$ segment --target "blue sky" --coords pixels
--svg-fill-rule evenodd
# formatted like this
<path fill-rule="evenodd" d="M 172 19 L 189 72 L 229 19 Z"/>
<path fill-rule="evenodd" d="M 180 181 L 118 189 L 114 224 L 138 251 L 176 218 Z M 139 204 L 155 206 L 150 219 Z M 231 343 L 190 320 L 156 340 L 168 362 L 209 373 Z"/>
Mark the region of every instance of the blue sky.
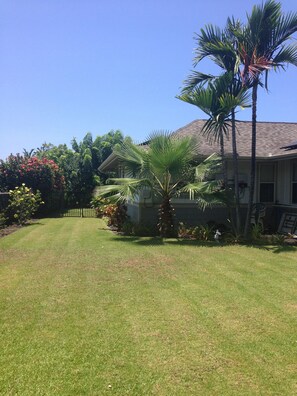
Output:
<path fill-rule="evenodd" d="M 199 109 L 175 99 L 192 66 L 193 50 L 195 46 L 193 35 L 208 23 L 224 26 L 228 15 L 243 19 L 257 1 L 213 0 L 206 1 L 189 0 L 2 0 L 0 6 L 0 138 L 0 158 L 4 158 L 10 153 L 22 152 L 23 148 L 29 149 L 39 147 L 44 142 L 69 144 L 73 136 L 79 140 L 89 131 L 94 135 L 107 133 L 110 129 L 118 129 L 138 142 L 146 138 L 151 131 L 160 129 L 174 130 L 196 119 L 205 117 Z M 286 72 L 270 74 L 270 93 L 260 92 L 258 119 L 264 121 L 282 121 L 297 122 L 296 110 L 297 68 L 290 67 Z M 296 0 L 282 0 L 283 11 L 296 11 Z M 216 72 L 211 64 L 205 61 L 198 70 Z M 249 120 L 251 115 L 249 109 L 238 113 L 238 119 Z"/>

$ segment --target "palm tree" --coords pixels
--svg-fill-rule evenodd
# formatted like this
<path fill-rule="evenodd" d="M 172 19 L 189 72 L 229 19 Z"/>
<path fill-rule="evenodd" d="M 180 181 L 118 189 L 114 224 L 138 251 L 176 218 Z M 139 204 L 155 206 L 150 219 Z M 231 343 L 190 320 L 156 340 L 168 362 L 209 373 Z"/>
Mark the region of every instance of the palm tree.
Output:
<path fill-rule="evenodd" d="M 209 140 L 214 140 L 220 143 L 221 156 L 223 160 L 224 180 L 225 187 L 227 190 L 227 173 L 224 149 L 224 136 L 228 136 L 230 127 L 232 131 L 233 150 L 234 174 L 236 174 L 235 181 L 235 190 L 238 189 L 238 171 L 237 160 L 236 137 L 236 133 L 233 129 L 235 126 L 235 110 L 237 106 L 245 107 L 249 106 L 249 96 L 247 91 L 241 88 L 241 84 L 235 83 L 234 77 L 232 72 L 224 74 L 217 78 L 209 79 L 206 89 L 203 83 L 178 97 L 179 99 L 196 106 L 206 113 L 209 117 L 202 130 L 202 133 L 207 136 Z M 239 197 L 236 201 L 236 231 L 240 233 Z"/>
<path fill-rule="evenodd" d="M 297 48 L 296 44 L 285 44 L 297 30 L 297 13 L 289 13 L 286 15 L 282 13 L 281 4 L 273 0 L 269 0 L 260 6 L 254 6 L 246 24 L 243 28 L 234 29 L 234 34 L 237 38 L 238 42 L 238 51 L 242 65 L 241 76 L 243 84 L 248 87 L 252 87 L 252 126 L 251 159 L 250 188 L 248 208 L 244 232 L 246 237 L 249 230 L 255 186 L 256 160 L 256 140 L 257 118 L 257 102 L 258 86 L 264 86 L 267 90 L 267 84 L 268 72 L 272 69 L 285 69 L 285 66 L 291 64 L 297 66 Z M 262 77 L 263 73 L 265 76 L 265 80 L 263 84 Z"/>
<path fill-rule="evenodd" d="M 218 92 L 216 96 L 220 96 L 226 93 L 234 98 L 242 94 L 242 85 L 240 80 L 239 69 L 240 59 L 237 50 L 237 38 L 232 32 L 239 29 L 241 24 L 233 18 L 228 18 L 226 26 L 224 30 L 212 25 L 207 25 L 205 29 L 201 29 L 200 34 L 196 37 L 197 42 L 196 53 L 194 60 L 194 67 L 205 58 L 210 58 L 229 78 L 229 85 L 224 87 L 227 92 Z M 221 149 L 222 147 L 224 134 L 227 134 L 231 125 L 232 147 L 233 172 L 234 178 L 234 186 L 236 221 L 236 231 L 239 235 L 241 229 L 240 214 L 240 201 L 239 190 L 237 141 L 236 136 L 235 108 L 230 108 L 229 114 L 231 121 L 225 124 L 221 140 Z M 196 87 L 213 81 L 218 78 L 212 75 L 193 71 L 186 81 L 181 96 L 191 93 Z M 209 137 L 213 132 L 216 137 L 218 128 L 222 130 L 222 116 L 219 121 L 217 118 L 213 117 L 214 113 L 212 111 L 212 130 L 207 126 Z M 218 103 L 217 108 L 221 105 Z M 203 108 L 199 106 L 203 111 Z"/>
<path fill-rule="evenodd" d="M 24 147 L 23 151 L 23 154 L 24 158 L 28 159 L 33 157 L 35 154 L 35 149 L 27 150 Z"/>
<path fill-rule="evenodd" d="M 171 202 L 172 198 L 184 192 L 196 197 L 198 205 L 203 209 L 208 206 L 223 202 L 223 193 L 219 190 L 221 184 L 217 181 L 205 180 L 220 168 L 220 159 L 216 154 L 209 157 L 196 167 L 192 166 L 197 153 L 197 145 L 193 138 L 178 139 L 172 134 L 159 132 L 151 135 L 148 140 L 148 147 L 137 146 L 127 139 L 122 145 L 114 150 L 124 167 L 127 178 L 109 180 L 110 184 L 97 188 L 97 195 L 119 201 L 125 201 L 136 198 L 143 190 L 151 190 L 161 201 L 158 214 L 159 220 L 158 226 L 161 237 L 172 237 L 176 235 L 174 220 L 174 210 Z M 193 183 L 188 183 L 187 178 L 193 170 Z"/>

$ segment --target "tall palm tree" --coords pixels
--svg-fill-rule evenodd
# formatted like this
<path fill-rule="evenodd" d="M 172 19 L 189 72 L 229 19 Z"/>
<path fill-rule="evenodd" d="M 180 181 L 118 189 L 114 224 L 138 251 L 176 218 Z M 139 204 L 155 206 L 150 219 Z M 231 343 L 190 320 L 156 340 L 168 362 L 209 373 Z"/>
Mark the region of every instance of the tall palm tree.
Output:
<path fill-rule="evenodd" d="M 242 65 L 241 76 L 244 85 L 248 87 L 252 87 L 252 126 L 251 159 L 250 188 L 248 208 L 245 226 L 245 236 L 247 236 L 249 230 L 255 187 L 256 161 L 256 143 L 257 121 L 257 104 L 258 86 L 264 86 L 267 90 L 267 84 L 268 72 L 272 69 L 285 69 L 285 66 L 291 64 L 297 66 L 297 48 L 296 44 L 286 44 L 291 37 L 297 30 L 297 13 L 282 14 L 281 3 L 272 0 L 268 0 L 262 5 L 253 7 L 252 12 L 248 17 L 247 24 L 242 28 L 233 29 L 238 41 L 238 51 Z M 263 73 L 266 76 L 264 82 L 262 81 Z"/>
<path fill-rule="evenodd" d="M 218 181 L 204 180 L 214 172 L 218 172 L 220 165 L 220 160 L 217 155 L 212 155 L 194 169 L 193 162 L 197 154 L 197 145 L 193 138 L 178 139 L 174 135 L 162 132 L 151 134 L 147 147 L 137 146 L 127 139 L 121 146 L 116 148 L 114 152 L 119 158 L 124 167 L 127 178 L 109 180 L 109 184 L 98 188 L 96 193 L 100 196 L 122 201 L 137 197 L 141 191 L 149 189 L 161 200 L 159 208 L 159 221 L 158 226 L 161 236 L 171 237 L 176 235 L 173 210 L 171 199 L 186 191 L 191 195 L 196 197 L 198 205 L 203 209 L 207 206 L 223 202 L 223 193 L 219 190 L 220 186 Z M 193 183 L 186 182 L 191 168 L 193 172 Z"/>
<path fill-rule="evenodd" d="M 209 140 L 214 140 L 219 142 L 223 164 L 224 183 L 227 189 L 227 175 L 226 162 L 224 150 L 224 136 L 228 136 L 230 127 L 232 130 L 233 154 L 233 161 L 235 164 L 234 170 L 235 178 L 235 190 L 238 189 L 238 169 L 237 160 L 236 137 L 236 133 L 233 129 L 235 126 L 235 110 L 237 106 L 244 107 L 249 106 L 249 95 L 247 91 L 241 88 L 241 84 L 235 83 L 234 77 L 232 72 L 224 74 L 217 78 L 213 78 L 208 80 L 207 88 L 203 83 L 189 91 L 184 93 L 178 97 L 179 99 L 196 106 L 206 113 L 209 117 L 202 130 L 202 133 L 207 136 Z M 236 202 L 236 229 L 239 234 L 240 231 L 239 198 Z"/>
<path fill-rule="evenodd" d="M 207 25 L 205 29 L 201 29 L 200 34 L 196 36 L 197 44 L 195 52 L 194 64 L 195 68 L 199 62 L 206 58 L 210 58 L 229 78 L 229 85 L 225 87 L 227 94 L 237 97 L 242 89 L 239 72 L 240 57 L 237 51 L 237 39 L 232 31 L 240 29 L 241 23 L 233 18 L 228 18 L 226 26 L 224 30 L 212 25 Z M 238 174 L 238 160 L 236 132 L 235 113 L 235 108 L 231 108 L 229 116 L 231 120 L 224 129 L 224 133 L 227 133 L 231 126 L 232 146 L 232 157 L 233 167 L 234 189 L 235 201 L 236 223 L 236 229 L 237 233 L 241 233 L 240 210 L 239 179 Z M 210 82 L 218 78 L 212 75 L 193 71 L 184 84 L 183 95 L 191 93 L 197 87 Z M 214 134 L 217 135 L 217 129 L 214 125 L 215 119 L 221 126 L 221 121 L 217 120 L 213 117 L 212 125 Z M 224 93 L 219 91 L 217 96 L 220 96 Z M 211 131 L 208 126 L 209 135 L 211 135 Z M 222 137 L 222 145 L 224 135 Z"/>

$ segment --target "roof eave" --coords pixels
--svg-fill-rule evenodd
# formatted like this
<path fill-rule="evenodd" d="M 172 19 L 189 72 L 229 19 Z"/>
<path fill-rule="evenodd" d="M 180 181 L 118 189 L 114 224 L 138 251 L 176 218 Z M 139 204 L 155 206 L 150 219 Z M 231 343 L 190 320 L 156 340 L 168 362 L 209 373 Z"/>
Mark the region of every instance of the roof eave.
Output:
<path fill-rule="evenodd" d="M 119 159 L 113 151 L 102 163 L 99 167 L 98 170 L 103 173 L 107 172 L 110 169 L 112 169 L 112 165 Z"/>

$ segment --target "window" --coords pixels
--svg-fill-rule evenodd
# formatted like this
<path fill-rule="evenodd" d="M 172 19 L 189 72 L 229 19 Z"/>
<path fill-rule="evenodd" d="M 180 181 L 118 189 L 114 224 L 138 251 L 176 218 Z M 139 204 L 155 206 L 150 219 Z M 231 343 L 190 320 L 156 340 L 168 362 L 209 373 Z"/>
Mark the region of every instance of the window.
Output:
<path fill-rule="evenodd" d="M 265 203 L 273 203 L 274 201 L 275 187 L 275 165 L 272 163 L 268 164 L 260 164 L 260 173 L 259 194 L 259 201 Z"/>
<path fill-rule="evenodd" d="M 292 202 L 293 204 L 297 204 L 297 161 L 293 161 L 292 164 L 292 174 L 291 172 L 292 178 Z"/>

